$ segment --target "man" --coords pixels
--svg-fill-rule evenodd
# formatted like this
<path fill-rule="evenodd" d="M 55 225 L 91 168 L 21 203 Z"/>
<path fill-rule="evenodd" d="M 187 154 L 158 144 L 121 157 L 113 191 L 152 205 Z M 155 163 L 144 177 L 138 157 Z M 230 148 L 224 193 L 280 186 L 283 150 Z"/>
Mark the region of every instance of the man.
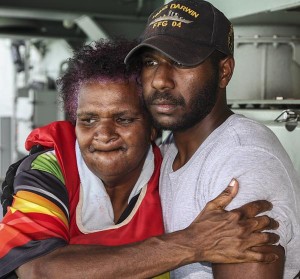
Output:
<path fill-rule="evenodd" d="M 74 57 L 68 61 L 68 68 L 59 83 L 65 109 L 71 122 L 55 122 L 35 130 L 31 133 L 26 142 L 26 147 L 30 149 L 37 144 L 44 146 L 47 150 L 36 153 L 25 159 L 20 166 L 14 181 L 14 200 L 0 226 L 0 278 L 15 270 L 19 278 L 147 278 L 159 275 L 182 265 L 200 261 L 223 262 L 236 262 L 255 261 L 272 262 L 277 258 L 273 252 L 265 254 L 251 250 L 252 246 L 276 243 L 279 238 L 274 234 L 256 233 L 266 228 L 273 229 L 277 227 L 276 222 L 267 217 L 252 217 L 270 208 L 270 202 L 254 202 L 228 213 L 224 209 L 237 193 L 237 183 L 234 179 L 230 186 L 216 199 L 209 203 L 191 225 L 181 231 L 161 236 L 163 227 L 158 189 L 159 170 L 161 159 L 159 149 L 153 145 L 152 149 L 149 142 L 155 138 L 155 131 L 151 127 L 148 115 L 143 105 L 141 88 L 136 82 L 140 69 L 127 69 L 123 63 L 124 57 L 134 45 L 125 41 L 111 42 L 101 41 L 76 51 Z M 167 274 L 163 274 L 160 278 L 166 278 Z"/>
<path fill-rule="evenodd" d="M 215 197 L 225 181 L 229 181 L 232 175 L 240 181 L 240 190 L 237 198 L 230 204 L 229 209 L 251 200 L 264 199 L 271 201 L 275 205 L 270 215 L 279 221 L 280 242 L 276 246 L 255 248 L 255 251 L 273 251 L 280 258 L 273 264 L 262 264 L 212 265 L 205 263 L 197 263 L 182 267 L 172 272 L 173 278 L 218 278 L 282 278 L 284 271 L 284 278 L 292 278 L 300 271 L 300 222 L 299 218 L 300 206 L 299 179 L 287 154 L 273 133 L 264 126 L 242 116 L 233 114 L 226 104 L 226 87 L 230 80 L 234 70 L 233 45 L 233 29 L 229 20 L 211 4 L 205 1 L 193 0 L 175 0 L 159 8 L 150 15 L 141 43 L 131 51 L 125 59 L 125 63 L 132 63 L 140 58 L 143 64 L 142 77 L 143 92 L 146 105 L 152 116 L 153 121 L 158 128 L 173 131 L 162 147 L 163 155 L 162 173 L 160 181 L 160 191 L 166 232 L 173 232 L 187 227 L 209 200 Z"/>

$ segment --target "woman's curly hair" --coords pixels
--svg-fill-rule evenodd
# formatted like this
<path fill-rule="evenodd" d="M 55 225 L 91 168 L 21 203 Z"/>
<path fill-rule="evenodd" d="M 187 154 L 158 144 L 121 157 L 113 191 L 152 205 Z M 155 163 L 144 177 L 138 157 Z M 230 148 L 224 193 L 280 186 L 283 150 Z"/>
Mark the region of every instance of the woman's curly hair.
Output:
<path fill-rule="evenodd" d="M 85 46 L 74 52 L 74 56 L 67 61 L 67 69 L 57 81 L 58 88 L 63 104 L 67 119 L 74 123 L 76 120 L 76 113 L 78 105 L 78 96 L 81 86 L 90 82 L 123 81 L 128 81 L 133 79 L 137 80 L 140 72 L 140 68 L 137 64 L 133 64 L 130 67 L 125 65 L 124 58 L 131 49 L 136 46 L 137 42 L 123 39 L 110 40 L 102 39 Z M 141 95 L 141 88 L 139 93 Z"/>

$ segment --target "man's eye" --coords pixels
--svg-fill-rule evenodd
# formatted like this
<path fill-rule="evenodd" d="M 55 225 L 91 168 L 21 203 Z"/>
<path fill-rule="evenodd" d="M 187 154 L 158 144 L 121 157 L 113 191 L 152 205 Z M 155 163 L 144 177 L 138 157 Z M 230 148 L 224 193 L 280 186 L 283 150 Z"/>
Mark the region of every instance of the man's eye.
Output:
<path fill-rule="evenodd" d="M 148 66 L 146 67 L 153 66 L 157 65 L 157 64 L 156 60 L 155 60 L 151 58 L 143 58 L 143 66 Z"/>
<path fill-rule="evenodd" d="M 173 60 L 173 65 L 178 68 L 185 68 L 187 67 L 182 64 L 178 62 L 174 61 Z"/>

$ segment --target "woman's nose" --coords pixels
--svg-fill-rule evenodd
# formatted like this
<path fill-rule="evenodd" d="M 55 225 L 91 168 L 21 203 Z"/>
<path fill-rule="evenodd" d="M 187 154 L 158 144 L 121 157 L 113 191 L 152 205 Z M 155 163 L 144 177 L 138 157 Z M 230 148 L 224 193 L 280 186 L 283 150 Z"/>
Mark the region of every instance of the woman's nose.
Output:
<path fill-rule="evenodd" d="M 94 139 L 103 143 L 108 143 L 117 139 L 118 137 L 115 126 L 113 123 L 113 121 L 101 120 L 98 125 L 95 131 L 94 138 Z"/>

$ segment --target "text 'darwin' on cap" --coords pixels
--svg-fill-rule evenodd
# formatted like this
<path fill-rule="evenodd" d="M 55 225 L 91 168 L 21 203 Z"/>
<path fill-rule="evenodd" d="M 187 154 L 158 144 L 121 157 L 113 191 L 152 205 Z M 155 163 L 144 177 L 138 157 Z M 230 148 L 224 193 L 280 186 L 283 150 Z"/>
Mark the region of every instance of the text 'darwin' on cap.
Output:
<path fill-rule="evenodd" d="M 195 66 L 203 62 L 215 49 L 227 55 L 233 55 L 233 30 L 231 22 L 225 16 L 222 12 L 217 9 L 210 3 L 203 0 L 174 0 L 156 10 L 150 15 L 144 32 L 141 38 L 141 42 L 129 52 L 125 59 L 126 64 L 135 56 L 139 54 L 142 48 L 147 47 L 158 50 L 171 59 L 185 66 Z"/>

